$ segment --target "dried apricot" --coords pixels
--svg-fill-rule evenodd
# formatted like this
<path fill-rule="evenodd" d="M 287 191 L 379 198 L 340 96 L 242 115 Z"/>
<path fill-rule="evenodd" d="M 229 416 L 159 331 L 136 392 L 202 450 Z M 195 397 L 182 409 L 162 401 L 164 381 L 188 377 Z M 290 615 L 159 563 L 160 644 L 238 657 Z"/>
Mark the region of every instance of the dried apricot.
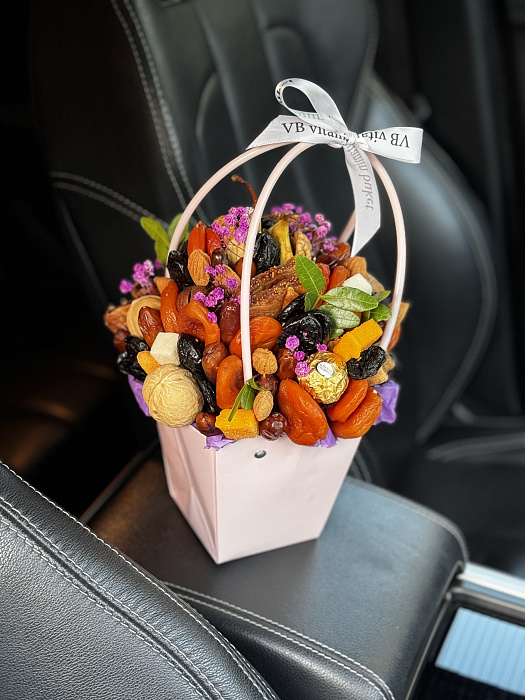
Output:
<path fill-rule="evenodd" d="M 188 240 L 187 253 L 189 257 L 193 251 L 197 249 L 206 252 L 206 225 L 200 220 L 193 228 L 189 235 Z"/>
<path fill-rule="evenodd" d="M 335 287 L 342 286 L 343 282 L 350 277 L 350 272 L 342 265 L 337 265 L 334 269 L 330 276 L 328 288 L 329 290 Z"/>
<path fill-rule="evenodd" d="M 206 230 L 205 239 L 206 237 L 206 250 L 207 254 L 211 256 L 214 250 L 222 246 L 221 240 L 218 234 L 213 229 L 208 227 Z"/>
<path fill-rule="evenodd" d="M 177 300 L 179 293 L 179 289 L 176 283 L 173 279 L 170 279 L 161 294 L 160 301 L 160 313 L 163 326 L 166 332 L 180 333 L 178 322 L 177 313 Z"/>
<path fill-rule="evenodd" d="M 201 302 L 193 299 L 178 313 L 177 317 L 179 328 L 179 333 L 185 333 L 193 336 L 204 342 L 207 345 L 220 341 L 220 331 L 217 322 L 208 320 L 208 308 Z"/>
<path fill-rule="evenodd" d="M 252 352 L 258 348 L 272 348 L 281 334 L 282 330 L 281 324 L 274 318 L 267 316 L 256 316 L 250 320 L 250 343 Z M 230 343 L 229 349 L 230 353 L 241 356 L 241 332 L 240 328 Z"/>
<path fill-rule="evenodd" d="M 286 379 L 279 385 L 278 400 L 280 412 L 286 417 L 286 433 L 293 442 L 300 445 L 314 445 L 317 441 L 326 437 L 328 430 L 328 423 L 324 412 L 311 396 L 293 380 Z"/>
<path fill-rule="evenodd" d="M 368 387 L 367 380 L 358 380 L 350 379 L 347 388 L 339 400 L 326 409 L 329 420 L 343 422 L 347 420 L 352 412 L 357 408 L 366 395 Z"/>
<path fill-rule="evenodd" d="M 232 409 L 238 394 L 244 383 L 243 366 L 242 359 L 236 355 L 228 355 L 219 365 L 216 378 L 216 395 L 217 403 L 221 409 Z"/>
<path fill-rule="evenodd" d="M 354 411 L 350 415 L 347 420 L 343 422 L 335 421 L 330 422 L 332 431 L 336 437 L 348 439 L 360 437 L 365 434 L 378 418 L 382 407 L 382 399 L 373 387 L 368 387 L 365 397 Z"/>

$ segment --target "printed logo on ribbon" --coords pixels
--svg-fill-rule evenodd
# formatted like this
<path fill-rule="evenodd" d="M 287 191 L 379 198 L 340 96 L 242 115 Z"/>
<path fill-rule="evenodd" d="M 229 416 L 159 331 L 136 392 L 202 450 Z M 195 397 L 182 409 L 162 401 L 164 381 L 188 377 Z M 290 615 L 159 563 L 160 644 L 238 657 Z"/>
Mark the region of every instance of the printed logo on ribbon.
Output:
<path fill-rule="evenodd" d="M 373 237 L 380 225 L 380 204 L 375 174 L 367 152 L 409 163 L 420 163 L 423 130 L 415 127 L 396 127 L 364 132 L 357 134 L 348 129 L 333 100 L 321 87 L 307 80 L 290 78 L 279 82 L 275 91 L 277 101 L 295 116 L 280 116 L 273 120 L 257 138 L 249 145 L 247 150 L 261 145 L 296 142 L 323 143 L 344 150 L 345 160 L 354 191 L 356 214 L 356 223 L 352 246 L 352 255 L 356 255 L 363 246 Z M 286 104 L 284 97 L 285 87 L 294 87 L 305 94 L 314 108 L 315 112 L 309 112 L 294 110 Z"/>

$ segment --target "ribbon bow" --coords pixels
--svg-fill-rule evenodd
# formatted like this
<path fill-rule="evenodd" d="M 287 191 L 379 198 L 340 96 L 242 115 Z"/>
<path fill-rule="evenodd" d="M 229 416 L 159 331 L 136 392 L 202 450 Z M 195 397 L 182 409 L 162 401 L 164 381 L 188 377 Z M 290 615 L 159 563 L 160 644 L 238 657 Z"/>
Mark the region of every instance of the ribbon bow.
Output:
<path fill-rule="evenodd" d="M 380 210 L 379 195 L 373 167 L 365 151 L 409 163 L 419 163 L 420 159 L 423 132 L 421 128 L 407 127 L 397 127 L 365 132 L 358 134 L 348 129 L 333 100 L 321 87 L 307 80 L 290 78 L 282 81 L 277 85 L 275 93 L 277 100 L 295 116 L 277 116 L 246 149 L 274 143 L 295 142 L 323 143 L 344 149 L 345 160 L 354 191 L 356 215 L 356 225 L 351 251 L 354 256 L 373 237 L 380 225 Z M 294 87 L 305 94 L 314 108 L 315 112 L 305 112 L 292 109 L 285 102 L 283 94 L 286 87 Z"/>

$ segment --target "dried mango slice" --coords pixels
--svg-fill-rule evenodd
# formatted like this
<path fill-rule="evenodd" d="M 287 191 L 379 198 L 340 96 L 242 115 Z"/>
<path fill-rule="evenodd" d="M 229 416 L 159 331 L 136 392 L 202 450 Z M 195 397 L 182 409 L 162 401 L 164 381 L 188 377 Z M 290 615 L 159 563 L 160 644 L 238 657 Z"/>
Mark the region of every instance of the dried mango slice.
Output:
<path fill-rule="evenodd" d="M 337 354 L 347 361 L 353 358 L 359 358 L 361 351 L 369 347 L 380 338 L 382 334 L 382 329 L 375 320 L 371 319 L 353 329 L 345 333 L 333 348 L 333 352 Z"/>
<path fill-rule="evenodd" d="M 221 430 L 227 438 L 236 440 L 241 439 L 257 437 L 259 433 L 259 425 L 257 419 L 253 410 L 247 410 L 238 408 L 235 413 L 231 421 L 228 419 L 232 409 L 225 409 L 221 411 L 216 420 L 215 427 Z"/>

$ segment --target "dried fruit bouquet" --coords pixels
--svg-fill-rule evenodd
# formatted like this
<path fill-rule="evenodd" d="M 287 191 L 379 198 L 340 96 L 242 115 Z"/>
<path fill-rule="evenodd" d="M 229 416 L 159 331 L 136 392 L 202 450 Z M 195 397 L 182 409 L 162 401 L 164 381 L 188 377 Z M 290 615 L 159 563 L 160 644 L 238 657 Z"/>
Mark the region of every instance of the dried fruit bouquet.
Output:
<path fill-rule="evenodd" d="M 207 437 L 207 446 L 218 449 L 232 441 L 260 436 L 272 441 L 285 435 L 297 445 L 333 445 L 337 438 L 360 438 L 375 422 L 393 422 L 398 385 L 388 378 L 394 364 L 390 351 L 397 341 L 407 304 L 402 304 L 391 339 L 382 347 L 383 328 L 392 314 L 387 301 L 390 293 L 368 272 L 365 257 L 352 256 L 350 245 L 335 238 L 323 214 L 311 215 L 292 203 L 273 208 L 259 220 L 250 266 L 244 265 L 247 234 L 257 200 L 252 188 L 253 207 L 234 207 L 208 225 L 200 221 L 169 250 L 170 240 L 180 215 L 166 231 L 152 219 L 142 219 L 142 226 L 155 241 L 156 260 L 135 265 L 132 280 L 122 280 L 120 291 L 124 296 L 119 306 L 108 308 L 104 319 L 119 349 L 118 366 L 126 374 L 142 408 L 156 420 L 172 428 L 192 424 Z M 241 281 L 243 270 L 249 275 L 249 316 L 250 368 L 243 367 L 241 329 Z"/>

